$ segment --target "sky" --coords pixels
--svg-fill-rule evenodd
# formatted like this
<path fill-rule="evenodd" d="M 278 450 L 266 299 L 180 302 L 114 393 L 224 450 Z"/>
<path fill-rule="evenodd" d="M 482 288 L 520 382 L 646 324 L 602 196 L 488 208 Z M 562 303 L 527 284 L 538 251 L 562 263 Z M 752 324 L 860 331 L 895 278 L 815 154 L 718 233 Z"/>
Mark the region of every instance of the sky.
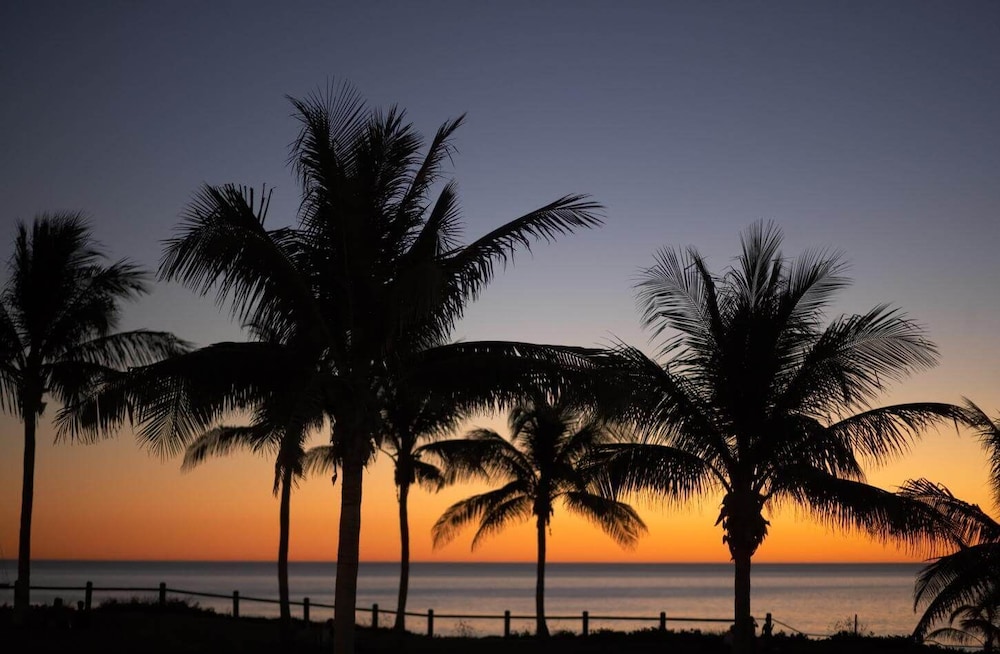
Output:
<path fill-rule="evenodd" d="M 757 219 L 772 220 L 783 228 L 787 255 L 814 247 L 844 252 L 855 284 L 839 296 L 830 318 L 889 302 L 919 321 L 940 349 L 940 365 L 887 390 L 882 402 L 975 400 L 993 416 L 1000 412 L 1000 352 L 995 337 L 1000 320 L 1000 128 L 1000 4 L 989 2 L 438 2 L 57 2 L 14 0 L 0 4 L 0 242 L 9 253 L 15 224 L 47 211 L 84 210 L 107 251 L 155 270 L 165 240 L 199 185 L 234 182 L 275 188 L 270 214 L 273 227 L 295 221 L 297 187 L 285 163 L 297 129 L 288 100 L 341 81 L 350 81 L 374 107 L 401 106 L 426 135 L 447 119 L 466 113 L 450 175 L 458 182 L 468 239 L 567 193 L 586 193 L 605 206 L 606 225 L 521 253 L 467 313 L 454 337 L 594 346 L 617 338 L 655 352 L 639 322 L 632 285 L 658 248 L 696 246 L 720 273 L 737 253 L 739 232 Z M 273 463 L 247 455 L 212 461 L 189 473 L 138 448 L 128 429 L 99 444 L 53 444 L 51 405 L 42 421 L 36 473 L 33 554 L 36 558 L 270 560 L 276 555 L 278 501 L 271 495 Z M 553 561 L 727 561 L 716 519 L 719 497 L 688 507 L 639 506 L 651 530 L 635 550 L 624 552 L 595 529 L 556 510 L 548 556 Z M 908 478 L 924 476 L 945 483 L 959 496 L 989 507 L 986 460 L 973 437 L 947 427 L 926 433 L 907 456 L 869 474 L 870 481 L 890 490 Z M 830 530 L 789 508 L 777 514 L 757 561 L 894 561 L 927 556 Z M 242 338 L 226 311 L 178 286 L 158 284 L 150 296 L 127 308 L 123 327 L 169 330 L 200 345 Z M 482 488 L 463 487 L 411 496 L 414 560 L 531 561 L 534 543 L 530 525 L 512 529 L 471 553 L 469 535 L 438 551 L 431 548 L 429 528 L 447 505 Z M 323 478 L 306 480 L 292 496 L 292 560 L 334 559 L 339 491 Z M 362 559 L 392 561 L 399 555 L 393 480 L 384 457 L 369 470 L 363 508 Z M 0 417 L 0 558 L 16 558 L 23 436 L 16 418 Z M 472 424 L 504 430 L 503 417 L 482 416 Z"/>

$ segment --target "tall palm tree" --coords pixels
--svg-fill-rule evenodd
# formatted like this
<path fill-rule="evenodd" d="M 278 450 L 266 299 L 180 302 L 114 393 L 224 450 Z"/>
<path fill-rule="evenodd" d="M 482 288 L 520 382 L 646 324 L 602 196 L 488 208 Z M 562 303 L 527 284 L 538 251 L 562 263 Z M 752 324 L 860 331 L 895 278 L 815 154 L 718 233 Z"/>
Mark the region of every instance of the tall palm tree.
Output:
<path fill-rule="evenodd" d="M 0 297 L 0 405 L 4 411 L 18 415 L 24 424 L 24 452 L 17 581 L 15 592 L 15 608 L 21 613 L 30 605 L 31 535 L 37 424 L 46 409 L 46 397 L 63 404 L 73 404 L 106 376 L 130 366 L 146 364 L 184 349 L 184 344 L 170 334 L 143 330 L 116 332 L 123 302 L 132 301 L 147 292 L 146 276 L 139 267 L 125 259 L 110 262 L 101 245 L 93 239 L 86 219 L 80 213 L 40 214 L 31 224 L 17 223 L 14 251 L 8 265 L 8 278 Z"/>
<path fill-rule="evenodd" d="M 466 438 L 426 444 L 419 451 L 440 458 L 447 482 L 484 478 L 500 488 L 456 502 L 438 519 L 432 530 L 435 548 L 448 543 L 466 526 L 478 521 L 478 528 L 471 545 L 474 549 L 486 537 L 513 523 L 534 519 L 537 538 L 536 631 L 541 638 L 548 635 L 544 605 L 546 536 L 557 500 L 569 511 L 590 520 L 623 547 L 633 546 L 647 527 L 630 506 L 603 495 L 597 485 L 598 471 L 587 465 L 587 458 L 594 449 L 608 440 L 608 434 L 599 422 L 585 417 L 563 402 L 536 395 L 534 399 L 512 409 L 509 416 L 510 442 L 488 428 L 473 430 Z"/>
<path fill-rule="evenodd" d="M 204 432 L 187 445 L 182 464 L 182 469 L 190 469 L 202 463 L 209 457 L 226 456 L 239 449 L 275 456 L 275 466 L 273 491 L 276 496 L 280 493 L 278 558 L 277 556 L 280 618 L 282 627 L 286 634 L 291 625 L 291 618 L 288 567 L 291 492 L 295 484 L 309 472 L 335 473 L 335 457 L 331 445 L 319 446 L 306 450 L 304 444 L 309 434 L 321 425 L 302 425 L 303 429 L 292 429 L 286 412 L 275 411 L 273 403 L 261 402 L 250 425 L 223 425 Z"/>
<path fill-rule="evenodd" d="M 251 191 L 237 186 L 204 187 L 187 212 L 179 234 L 167 244 L 160 275 L 203 294 L 213 293 L 244 323 L 278 338 L 262 344 L 220 344 L 212 351 L 230 358 L 232 368 L 213 364 L 205 369 L 213 384 L 194 376 L 148 377 L 111 411 L 86 413 L 93 420 L 125 419 L 131 406 L 152 442 L 172 442 L 163 435 L 178 430 L 190 434 L 210 427 L 220 407 L 244 408 L 259 396 L 259 388 L 291 365 L 305 378 L 307 414 L 322 411 L 334 426 L 332 437 L 340 472 L 341 502 L 335 597 L 335 651 L 353 653 L 363 471 L 379 443 L 382 403 L 393 380 L 394 360 L 420 351 L 424 369 L 471 357 L 484 361 L 497 356 L 522 355 L 549 364 L 573 354 L 553 354 L 552 348 L 490 344 L 456 344 L 439 347 L 470 301 L 476 298 L 493 276 L 497 265 L 508 261 L 517 248 L 600 223 L 597 205 L 580 196 L 566 196 L 514 220 L 467 245 L 461 245 L 456 187 L 451 183 L 440 185 L 443 164 L 453 151 L 450 141 L 462 118 L 442 124 L 422 155 L 423 140 L 399 109 L 370 110 L 347 85 L 335 91 L 292 100 L 302 130 L 292 147 L 290 162 L 301 184 L 302 200 L 294 226 L 268 230 L 264 224 L 269 204 L 265 195 L 256 202 Z M 249 366 L 243 352 L 250 347 L 269 359 L 268 366 Z M 537 380 L 537 371 L 524 371 L 513 386 Z M 490 389 L 485 396 L 493 398 L 501 391 Z M 84 429 L 82 422 L 66 429 Z"/>
<path fill-rule="evenodd" d="M 910 543 L 922 539 L 938 525 L 926 508 L 865 483 L 863 463 L 880 463 L 904 450 L 921 429 L 939 419 L 962 419 L 962 409 L 948 404 L 918 403 L 872 408 L 871 403 L 888 383 L 935 364 L 937 352 L 916 323 L 884 304 L 860 315 L 842 316 L 822 326 L 834 293 L 848 284 L 840 257 L 813 250 L 791 260 L 780 254 L 781 232 L 771 224 L 756 223 L 741 236 L 742 250 L 734 266 L 720 276 L 713 275 L 697 250 L 660 249 L 654 266 L 644 272 L 637 291 L 645 325 L 656 337 L 669 334 L 660 356 L 671 356 L 663 365 L 624 343 L 617 348 L 619 374 L 611 379 L 629 393 L 619 417 L 631 423 L 641 436 L 640 443 L 611 446 L 607 471 L 618 491 L 644 491 L 650 498 L 680 501 L 715 493 L 722 495 L 719 519 L 734 566 L 734 649 L 751 652 L 754 637 L 750 601 L 751 559 L 769 531 L 765 511 L 779 504 L 800 506 L 832 526 L 858 530 L 882 539 L 899 538 Z"/>
<path fill-rule="evenodd" d="M 955 552 L 936 558 L 920 572 L 916 580 L 914 609 L 923 606 L 924 610 L 914 630 L 914 636 L 919 638 L 929 637 L 934 624 L 946 619 L 951 623 L 960 618 L 964 620 L 988 619 L 996 626 L 996 609 L 1000 604 L 1000 524 L 979 506 L 956 498 L 946 487 L 924 479 L 908 480 L 900 489 L 900 495 L 927 504 L 940 514 L 948 528 Z M 987 453 L 991 469 L 990 484 L 995 505 L 1000 508 L 1000 420 L 993 420 L 973 402 L 966 402 L 968 423 L 974 428 Z M 986 631 L 979 630 L 984 637 L 990 636 Z M 982 615 L 973 615 L 978 610 Z M 995 643 L 996 632 L 992 632 Z"/>

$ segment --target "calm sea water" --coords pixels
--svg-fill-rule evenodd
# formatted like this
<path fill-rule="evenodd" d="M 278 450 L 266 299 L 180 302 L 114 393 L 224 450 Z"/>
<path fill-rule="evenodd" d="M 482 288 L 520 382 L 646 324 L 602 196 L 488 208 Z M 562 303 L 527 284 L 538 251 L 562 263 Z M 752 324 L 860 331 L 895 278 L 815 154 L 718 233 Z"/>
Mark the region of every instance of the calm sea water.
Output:
<path fill-rule="evenodd" d="M 550 620 L 550 629 L 579 631 L 582 610 L 591 613 L 591 630 L 606 628 L 629 630 L 657 626 L 660 611 L 666 611 L 669 628 L 720 631 L 727 625 L 672 621 L 676 617 L 721 618 L 732 617 L 732 566 L 724 564 L 575 564 L 548 564 L 546 610 L 550 616 L 571 616 L 566 620 Z M 915 564 L 756 564 L 753 569 L 752 596 L 754 616 L 772 613 L 775 620 L 807 633 L 823 636 L 852 621 L 857 613 L 861 628 L 881 635 L 910 633 L 915 622 L 911 599 L 915 574 L 920 566 Z M 516 563 L 414 563 L 412 567 L 408 611 L 435 610 L 435 633 L 501 634 L 504 609 L 517 616 L 534 614 L 535 565 Z M 172 589 L 231 594 L 238 589 L 242 597 L 277 598 L 276 565 L 262 562 L 115 562 L 39 561 L 32 564 L 32 586 L 82 586 L 89 580 L 97 587 L 157 587 L 162 580 Z M 387 610 L 395 607 L 399 565 L 390 563 L 363 563 L 359 574 L 358 607 L 369 608 L 376 603 Z M 290 587 L 293 601 L 308 596 L 313 603 L 333 603 L 334 563 L 290 563 Z M 33 591 L 33 602 L 49 602 L 58 595 L 71 604 L 83 597 L 83 591 Z M 278 606 L 242 600 L 240 615 L 276 616 Z M 232 611 L 230 599 L 194 598 L 201 605 L 226 613 Z M 156 593 L 95 592 L 95 603 L 109 597 L 152 596 Z M 442 614 L 495 614 L 495 619 L 445 619 Z M 0 581 L 13 581 L 17 565 L 8 560 Z M 623 621 L 595 616 L 649 616 L 649 622 Z M 312 607 L 312 620 L 332 618 L 332 610 Z M 407 625 L 414 630 L 426 629 L 426 618 L 410 617 Z M 532 630 L 531 620 L 512 620 L 514 630 Z M 12 601 L 12 590 L 0 590 L 0 603 Z M 359 611 L 359 623 L 370 621 L 370 611 Z M 390 623 L 391 615 L 382 615 L 382 625 Z"/>

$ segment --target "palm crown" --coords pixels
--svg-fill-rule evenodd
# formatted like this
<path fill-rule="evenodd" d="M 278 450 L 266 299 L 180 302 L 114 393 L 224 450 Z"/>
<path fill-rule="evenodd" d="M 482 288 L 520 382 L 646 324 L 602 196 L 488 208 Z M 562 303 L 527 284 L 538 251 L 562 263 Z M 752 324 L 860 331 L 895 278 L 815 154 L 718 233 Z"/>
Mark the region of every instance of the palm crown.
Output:
<path fill-rule="evenodd" d="M 915 608 L 924 607 L 913 634 L 921 638 L 931 636 L 931 629 L 935 623 L 946 619 L 951 623 L 964 623 L 993 644 L 998 642 L 1000 627 L 997 623 L 997 612 L 1000 602 L 1000 524 L 980 507 L 957 498 L 945 487 L 925 479 L 908 480 L 899 491 L 901 495 L 924 503 L 940 514 L 955 551 L 936 558 L 918 574 L 915 590 Z M 1000 508 L 1000 422 L 993 420 L 975 404 L 967 402 L 968 423 L 974 428 L 987 453 L 991 470 L 990 481 L 994 504 Z"/>
<path fill-rule="evenodd" d="M 0 296 L 0 407 L 19 416 L 26 427 L 17 585 L 14 605 L 22 611 L 29 602 L 31 532 L 36 427 L 38 418 L 44 414 L 47 395 L 66 407 L 75 406 L 95 388 L 131 366 L 143 365 L 185 350 L 186 344 L 169 334 L 142 330 L 117 332 L 122 302 L 134 300 L 146 292 L 146 274 L 125 259 L 109 263 L 100 245 L 92 238 L 89 227 L 81 213 L 38 216 L 30 226 L 19 222 L 7 282 Z"/>
<path fill-rule="evenodd" d="M 469 433 L 466 439 L 434 442 L 421 447 L 419 452 L 439 458 L 446 483 L 475 479 L 486 480 L 500 488 L 467 498 L 449 507 L 434 525 L 432 532 L 435 546 L 445 545 L 470 523 L 479 522 L 472 543 L 474 549 L 485 538 L 516 522 L 535 518 L 538 542 L 538 576 L 536 598 L 537 630 L 540 636 L 547 634 L 544 612 L 544 581 L 546 534 L 557 502 L 595 524 L 622 546 L 633 546 L 645 529 L 644 523 L 630 506 L 605 496 L 598 484 L 599 472 L 589 465 L 589 457 L 597 447 L 608 441 L 609 435 L 601 423 L 582 415 L 566 402 L 536 394 L 534 398 L 512 409 L 509 416 L 510 441 L 493 431 L 482 428 Z"/>
<path fill-rule="evenodd" d="M 892 381 L 934 364 L 937 352 L 916 323 L 885 305 L 864 314 L 840 317 L 823 327 L 824 315 L 835 293 L 847 285 L 840 257 L 812 251 L 790 260 L 780 254 L 781 234 L 774 226 L 757 223 L 743 234 L 741 253 L 733 267 L 721 276 L 712 275 L 698 251 L 660 250 L 656 265 L 644 272 L 637 290 L 645 326 L 666 339 L 661 354 L 671 357 L 663 366 L 623 343 L 615 349 L 619 372 L 614 383 L 630 392 L 618 416 L 643 434 L 642 443 L 609 447 L 609 483 L 624 491 L 641 490 L 657 498 L 680 501 L 711 492 L 723 493 L 719 522 L 737 570 L 737 640 L 744 648 L 752 634 L 749 609 L 749 561 L 768 533 L 765 509 L 779 503 L 796 504 L 836 527 L 854 527 L 883 538 L 921 539 L 936 527 L 930 514 L 894 495 L 865 484 L 863 462 L 878 463 L 904 450 L 918 430 L 939 419 L 963 417 L 960 408 L 944 404 L 924 403 L 872 408 L 870 402 Z"/>

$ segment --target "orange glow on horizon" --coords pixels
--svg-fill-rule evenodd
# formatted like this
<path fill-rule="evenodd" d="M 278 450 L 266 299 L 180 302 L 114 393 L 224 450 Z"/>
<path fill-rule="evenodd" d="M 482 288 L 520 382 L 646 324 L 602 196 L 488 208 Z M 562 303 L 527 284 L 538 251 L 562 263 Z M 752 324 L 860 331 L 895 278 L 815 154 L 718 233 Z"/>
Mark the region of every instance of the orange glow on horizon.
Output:
<path fill-rule="evenodd" d="M 274 560 L 278 533 L 278 499 L 272 495 L 272 462 L 247 455 L 211 461 L 193 471 L 181 474 L 177 460 L 162 462 L 139 451 L 128 436 L 92 445 L 51 444 L 51 435 L 40 430 L 33 537 L 33 559 L 158 560 Z M 595 527 L 557 507 L 551 529 L 548 560 L 555 562 L 729 562 L 728 552 L 715 525 L 717 499 L 707 497 L 697 505 L 674 509 L 636 505 L 650 530 L 634 550 L 623 550 Z M 929 553 L 910 551 L 825 527 L 790 507 L 768 517 L 772 522 L 770 534 L 754 558 L 756 562 L 894 562 L 923 560 Z M 924 476 L 947 483 L 958 496 L 990 507 L 985 460 L 976 440 L 944 430 L 930 434 L 905 459 L 872 475 L 871 482 L 889 490 L 909 477 Z M 535 561 L 533 524 L 516 525 L 486 542 L 476 552 L 469 549 L 473 528 L 439 551 L 431 548 L 430 527 L 449 503 L 483 490 L 463 485 L 433 495 L 417 488 L 411 494 L 412 561 Z M 325 478 L 305 480 L 292 494 L 291 559 L 297 561 L 330 561 L 336 557 L 338 492 Z M 389 465 L 384 459 L 374 465 L 366 477 L 361 552 L 365 561 L 397 561 L 399 552 L 396 501 Z M 9 437 L 4 444 L 2 491 L 7 498 L 20 498 L 20 443 Z M 7 501 L 0 509 L 0 544 L 6 559 L 16 559 L 19 501 Z M 21 426 L 9 418 L 3 424 L 9 435 Z"/>

